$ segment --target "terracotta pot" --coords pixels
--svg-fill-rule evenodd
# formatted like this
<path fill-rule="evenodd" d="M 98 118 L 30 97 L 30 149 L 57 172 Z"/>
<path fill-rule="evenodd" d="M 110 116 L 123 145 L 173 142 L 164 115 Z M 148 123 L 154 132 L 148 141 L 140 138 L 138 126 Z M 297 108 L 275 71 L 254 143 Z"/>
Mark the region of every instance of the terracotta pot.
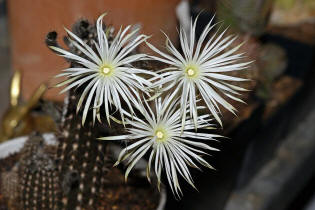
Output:
<path fill-rule="evenodd" d="M 116 1 L 110 0 L 56 0 L 52 1 L 44 0 L 34 0 L 30 1 L 20 0 L 8 0 L 9 17 L 12 45 L 11 49 L 12 57 L 13 69 L 20 69 L 23 73 L 23 80 L 22 85 L 24 98 L 29 98 L 34 90 L 43 82 L 48 80 L 65 68 L 67 64 L 63 59 L 53 54 L 45 45 L 44 40 L 48 31 L 56 30 L 59 35 L 59 39 L 65 35 L 63 27 L 70 28 L 75 21 L 81 18 L 86 18 L 91 21 L 95 21 L 101 13 L 108 12 L 105 22 L 116 26 L 139 23 L 142 25 L 142 33 L 149 35 L 153 35 L 150 41 L 157 46 L 165 42 L 165 38 L 160 31 L 161 29 L 168 34 L 172 40 L 176 42 L 177 38 L 176 28 L 177 24 L 175 9 L 180 0 L 135 0 L 131 1 L 125 0 Z M 46 93 L 46 97 L 50 99 L 60 99 L 64 96 L 58 96 L 59 89 L 52 89 Z"/>

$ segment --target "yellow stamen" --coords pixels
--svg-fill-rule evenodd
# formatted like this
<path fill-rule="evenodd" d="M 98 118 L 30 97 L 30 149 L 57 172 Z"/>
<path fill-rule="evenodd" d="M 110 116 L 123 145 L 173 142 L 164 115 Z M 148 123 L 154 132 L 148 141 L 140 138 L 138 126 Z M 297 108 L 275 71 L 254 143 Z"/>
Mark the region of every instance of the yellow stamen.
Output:
<path fill-rule="evenodd" d="M 189 65 L 190 66 L 186 66 L 185 71 L 186 76 L 190 78 L 196 78 L 198 76 L 199 72 L 199 70 L 197 66 Z"/>
<path fill-rule="evenodd" d="M 158 139 L 162 139 L 164 137 L 164 133 L 162 131 L 158 131 L 157 130 L 156 135 Z"/>
<path fill-rule="evenodd" d="M 188 77 L 189 76 L 193 76 L 195 74 L 195 70 L 194 70 L 190 68 L 187 70 Z"/>
<path fill-rule="evenodd" d="M 104 75 L 104 76 L 108 76 L 112 74 L 113 70 L 113 68 L 112 67 L 107 65 L 104 65 L 100 67 L 100 73 Z"/>
<path fill-rule="evenodd" d="M 109 68 L 105 67 L 103 69 L 102 67 L 102 71 L 104 74 L 108 74 L 111 70 Z"/>

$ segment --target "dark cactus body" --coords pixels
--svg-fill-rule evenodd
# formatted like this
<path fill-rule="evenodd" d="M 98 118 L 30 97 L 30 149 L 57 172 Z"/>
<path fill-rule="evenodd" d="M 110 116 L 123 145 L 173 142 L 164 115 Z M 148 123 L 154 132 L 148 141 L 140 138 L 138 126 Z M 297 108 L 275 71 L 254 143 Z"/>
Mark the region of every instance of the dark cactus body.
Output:
<path fill-rule="evenodd" d="M 100 136 L 91 122 L 87 121 L 83 127 L 81 123 L 82 121 L 81 116 L 75 114 L 78 97 L 72 95 L 65 99 L 69 101 L 65 105 L 65 114 L 61 124 L 59 143 L 57 153 L 57 158 L 59 175 L 62 191 L 60 195 L 60 209 L 95 209 L 97 204 L 98 197 L 100 193 L 103 178 L 106 171 L 106 148 L 105 143 L 95 139 Z"/>

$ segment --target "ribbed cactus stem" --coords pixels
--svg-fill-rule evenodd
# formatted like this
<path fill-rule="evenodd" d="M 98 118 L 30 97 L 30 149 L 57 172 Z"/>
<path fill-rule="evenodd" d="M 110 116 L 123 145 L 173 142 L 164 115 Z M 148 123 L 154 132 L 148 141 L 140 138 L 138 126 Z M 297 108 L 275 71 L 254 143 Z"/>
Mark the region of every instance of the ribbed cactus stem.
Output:
<path fill-rule="evenodd" d="M 87 121 L 87 122 L 83 127 L 81 123 L 82 121 L 81 116 L 75 114 L 76 105 L 79 97 L 76 97 L 72 91 L 69 97 L 69 102 L 67 111 L 65 113 L 63 122 L 60 129 L 61 135 L 59 139 L 59 144 L 57 154 L 59 177 L 62 186 L 60 209 L 84 209 L 88 207 L 96 208 L 97 203 L 100 192 L 102 178 L 105 174 L 104 166 L 106 165 L 106 144 L 103 142 L 95 140 L 98 137 L 92 122 Z"/>

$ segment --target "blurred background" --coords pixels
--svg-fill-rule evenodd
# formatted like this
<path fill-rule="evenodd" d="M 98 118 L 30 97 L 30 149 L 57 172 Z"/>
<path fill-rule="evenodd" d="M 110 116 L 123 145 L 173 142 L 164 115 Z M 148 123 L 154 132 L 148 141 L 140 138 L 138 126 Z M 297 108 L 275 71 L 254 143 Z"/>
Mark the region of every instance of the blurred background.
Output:
<path fill-rule="evenodd" d="M 145 34 L 152 34 L 152 43 L 156 45 L 164 44 L 164 37 L 160 32 L 161 28 L 176 43 L 178 43 L 176 28 L 180 22 L 184 27 L 190 17 L 195 17 L 200 14 L 197 30 L 198 35 L 214 14 L 217 21 L 223 21 L 224 27 L 229 27 L 229 32 L 240 35 L 236 44 L 244 42 L 241 51 L 246 52 L 247 60 L 254 60 L 251 70 L 236 74 L 252 80 L 244 86 L 252 91 L 241 96 L 248 103 L 245 105 L 233 102 L 239 111 L 237 117 L 223 112 L 224 129 L 218 132 L 231 138 L 222 140 L 214 145 L 221 150 L 207 159 L 218 170 L 214 171 L 205 170 L 201 173 L 193 170 L 193 175 L 199 193 L 184 184 L 184 198 L 177 202 L 169 192 L 165 209 L 209 210 L 315 210 L 315 31 L 315 0 L 195 0 L 187 1 L 175 0 L 147 1 L 143 0 L 127 1 L 98 0 L 86 1 L 80 0 L 56 1 L 36 0 L 31 1 L 19 0 L 0 0 L 0 119 L 4 122 L 4 114 L 9 112 L 13 105 L 10 99 L 10 86 L 13 72 L 20 70 L 22 81 L 20 103 L 25 104 L 33 97 L 40 84 L 50 81 L 51 77 L 68 65 L 63 59 L 54 55 L 44 44 L 47 32 L 57 30 L 60 41 L 64 35 L 63 26 L 70 28 L 77 19 L 84 18 L 94 22 L 103 11 L 108 11 L 107 23 L 115 26 L 139 23 Z M 63 97 L 56 89 L 45 92 L 44 99 L 51 101 L 61 101 Z M 10 136 L 14 137 L 28 133 L 31 129 Z"/>
<path fill-rule="evenodd" d="M 7 17 L 7 13 L 5 1 L 1 0 L 0 3 L 0 38 L 0 57 L 1 69 L 0 71 L 1 77 L 0 85 L 1 83 L 0 93 L 3 98 L 1 101 L 0 106 L 0 115 L 2 116 L 6 107 L 9 105 L 9 93 L 8 89 L 10 80 L 10 76 L 12 75 L 10 67 L 10 62 L 9 45 L 10 47 L 9 38 L 8 28 Z"/>

